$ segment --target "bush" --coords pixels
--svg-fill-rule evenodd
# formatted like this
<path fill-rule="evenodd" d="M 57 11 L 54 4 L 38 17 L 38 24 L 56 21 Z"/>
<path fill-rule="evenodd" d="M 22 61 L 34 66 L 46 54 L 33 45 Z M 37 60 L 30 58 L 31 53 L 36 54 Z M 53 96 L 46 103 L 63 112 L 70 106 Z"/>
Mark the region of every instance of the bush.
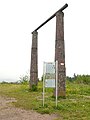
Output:
<path fill-rule="evenodd" d="M 76 80 L 77 83 L 90 84 L 90 75 L 77 75 Z"/>
<path fill-rule="evenodd" d="M 20 81 L 18 81 L 22 84 L 28 84 L 29 80 L 29 76 L 27 75 L 20 77 Z"/>
<path fill-rule="evenodd" d="M 67 77 L 67 81 L 78 83 L 89 84 L 90 84 L 90 75 L 75 75 L 74 73 L 74 77 Z"/>
<path fill-rule="evenodd" d="M 32 87 L 31 91 L 37 91 L 37 85 L 32 85 Z"/>

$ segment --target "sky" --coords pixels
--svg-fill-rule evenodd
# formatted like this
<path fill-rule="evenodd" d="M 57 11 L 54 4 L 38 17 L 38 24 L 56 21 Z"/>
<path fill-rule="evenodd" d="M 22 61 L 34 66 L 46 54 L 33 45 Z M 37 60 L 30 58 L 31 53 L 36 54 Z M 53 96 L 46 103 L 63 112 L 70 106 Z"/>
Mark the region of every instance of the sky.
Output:
<path fill-rule="evenodd" d="M 88 74 L 90 75 L 90 26 L 90 1 L 88 0 L 36 0 L 0 0 L 0 81 L 11 81 L 15 81 L 19 80 L 19 77 L 25 75 L 27 71 L 29 73 L 30 68 L 31 48 L 32 40 L 32 36 L 31 32 L 36 28 L 54 13 L 59 9 L 66 3 L 68 3 L 68 7 L 64 11 L 64 30 L 65 50 L 66 72 L 67 77 L 68 76 L 73 76 L 74 72 L 76 74 Z M 42 76 L 43 72 L 43 62 L 53 62 L 55 57 L 55 45 L 56 19 L 54 18 L 50 21 L 40 29 L 38 31 L 38 62 L 39 78 Z"/>

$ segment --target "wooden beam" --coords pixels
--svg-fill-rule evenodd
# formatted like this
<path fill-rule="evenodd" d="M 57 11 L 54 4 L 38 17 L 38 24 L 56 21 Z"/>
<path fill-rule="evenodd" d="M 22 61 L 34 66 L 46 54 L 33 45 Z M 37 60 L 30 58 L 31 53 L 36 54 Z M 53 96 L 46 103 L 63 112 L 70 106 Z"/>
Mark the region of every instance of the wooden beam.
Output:
<path fill-rule="evenodd" d="M 43 26 L 53 18 L 55 17 L 57 12 L 62 11 L 69 6 L 68 5 L 67 2 L 64 6 L 57 11 L 50 17 L 38 27 L 32 32 L 33 34 L 33 32 L 38 30 L 39 29 Z"/>

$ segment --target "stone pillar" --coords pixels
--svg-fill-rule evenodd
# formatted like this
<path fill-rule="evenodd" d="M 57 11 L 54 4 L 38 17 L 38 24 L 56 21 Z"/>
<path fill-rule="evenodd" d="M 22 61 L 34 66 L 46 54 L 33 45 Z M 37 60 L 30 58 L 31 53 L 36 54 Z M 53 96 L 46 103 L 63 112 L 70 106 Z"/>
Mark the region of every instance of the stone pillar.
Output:
<path fill-rule="evenodd" d="M 35 31 L 32 33 L 32 42 L 31 55 L 31 60 L 30 73 L 30 88 L 31 90 L 33 85 L 37 86 L 38 82 L 38 46 L 37 48 L 38 44 L 38 33 L 39 32 Z"/>
<path fill-rule="evenodd" d="M 66 74 L 65 65 L 65 55 L 64 40 L 64 13 L 63 12 L 60 12 L 56 13 L 56 34 L 55 49 L 55 62 L 57 59 L 58 63 L 58 96 L 65 97 L 65 90 L 66 92 L 65 87 Z"/>

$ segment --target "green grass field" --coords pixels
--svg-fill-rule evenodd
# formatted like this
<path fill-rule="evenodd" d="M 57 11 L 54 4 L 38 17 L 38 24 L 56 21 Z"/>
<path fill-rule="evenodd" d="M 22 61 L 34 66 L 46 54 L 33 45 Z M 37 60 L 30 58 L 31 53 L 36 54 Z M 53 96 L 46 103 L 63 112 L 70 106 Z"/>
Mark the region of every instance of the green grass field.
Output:
<path fill-rule="evenodd" d="M 67 82 L 66 87 L 66 99 L 60 98 L 58 100 L 58 106 L 56 109 L 55 104 L 55 99 L 56 98 L 52 97 L 53 93 L 53 89 L 48 88 L 47 90 L 46 88 L 45 99 L 45 107 L 42 107 L 42 82 L 39 82 L 38 89 L 36 92 L 33 92 L 29 90 L 29 86 L 28 85 L 18 84 L 0 84 L 0 95 L 3 96 L 11 97 L 16 98 L 17 102 L 13 102 L 12 104 L 17 107 L 20 107 L 24 109 L 32 109 L 38 112 L 43 114 L 45 113 L 50 114 L 54 113 L 58 115 L 60 117 L 56 120 L 90 120 L 90 86 L 87 84 L 80 84 L 69 82 Z"/>

